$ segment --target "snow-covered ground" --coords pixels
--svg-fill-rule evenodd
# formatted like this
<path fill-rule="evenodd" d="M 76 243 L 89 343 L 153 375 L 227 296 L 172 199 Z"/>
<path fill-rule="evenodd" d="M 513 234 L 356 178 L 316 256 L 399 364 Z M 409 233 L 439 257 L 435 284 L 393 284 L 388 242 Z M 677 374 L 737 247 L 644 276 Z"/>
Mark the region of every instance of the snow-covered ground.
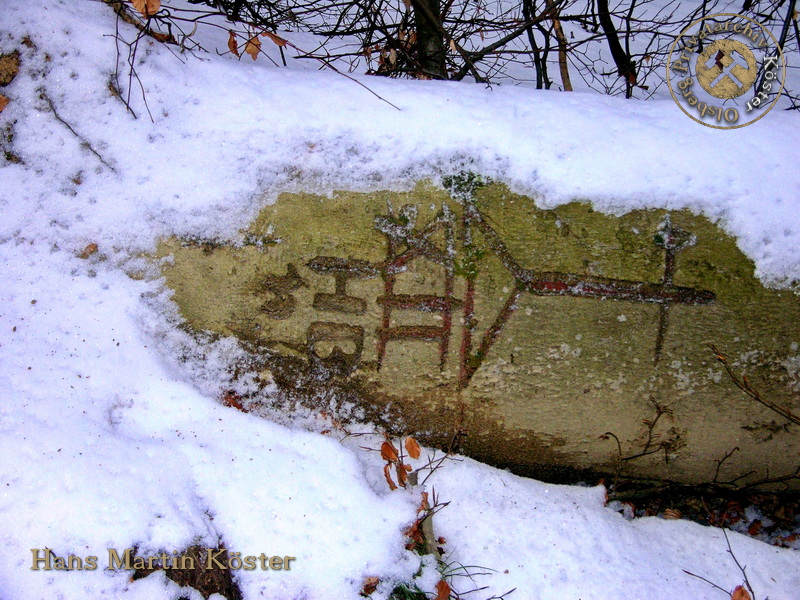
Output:
<path fill-rule="evenodd" d="M 800 153 L 797 115 L 777 110 L 743 130 L 713 131 L 686 118 L 672 101 L 633 102 L 591 94 L 538 91 L 521 87 L 358 79 L 400 111 L 332 71 L 278 69 L 265 60 L 206 54 L 189 55 L 146 39 L 139 44 L 136 64 L 153 122 L 134 79 L 134 119 L 108 90 L 115 63 L 115 17 L 109 6 L 93 0 L 29 0 L 0 3 L 0 54 L 19 49 L 23 67 L 11 85 L 0 90 L 11 100 L 0 116 L 4 147 L 23 162 L 0 161 L 0 394 L 0 599 L 196 598 L 158 574 L 132 583 L 129 571 L 106 571 L 108 549 L 136 548 L 144 556 L 223 541 L 232 552 L 296 557 L 288 571 L 236 571 L 245 599 L 356 599 L 366 576 L 381 578 L 373 598 L 385 597 L 397 581 L 413 582 L 431 593 L 440 578 L 434 563 L 406 550 L 404 530 L 415 520 L 421 489 L 388 490 L 377 450 L 382 438 L 316 434 L 288 420 L 273 423 L 220 405 L 213 379 L 237 348 L 224 339 L 210 353 L 179 360 L 181 349 L 197 349 L 181 330 L 163 284 L 143 257 L 165 235 L 187 235 L 235 240 L 258 210 L 284 190 L 398 189 L 469 166 L 552 205 L 577 198 L 590 200 L 599 210 L 620 212 L 643 207 L 690 208 L 717 219 L 756 263 L 759 277 L 774 286 L 800 279 Z M 517 588 L 508 599 L 721 599 L 724 595 L 684 569 L 731 590 L 743 581 L 720 529 L 650 517 L 629 521 L 604 505 L 604 489 L 558 486 L 523 479 L 467 459 L 447 462 L 425 484 L 448 506 L 435 515 L 436 535 L 446 538 L 444 563 L 458 576 L 461 564 L 489 574 L 451 580 L 460 592 L 486 586 L 468 598 L 486 598 Z M 731 533 L 730 542 L 760 598 L 796 600 L 800 586 L 800 553 Z M 98 570 L 32 571 L 32 549 L 48 548 L 60 556 L 99 556 Z M 225 45 L 224 33 L 202 32 L 205 46 Z M 135 30 L 121 22 L 120 34 L 131 41 Z M 88 244 L 98 244 L 98 253 L 79 258 Z"/>

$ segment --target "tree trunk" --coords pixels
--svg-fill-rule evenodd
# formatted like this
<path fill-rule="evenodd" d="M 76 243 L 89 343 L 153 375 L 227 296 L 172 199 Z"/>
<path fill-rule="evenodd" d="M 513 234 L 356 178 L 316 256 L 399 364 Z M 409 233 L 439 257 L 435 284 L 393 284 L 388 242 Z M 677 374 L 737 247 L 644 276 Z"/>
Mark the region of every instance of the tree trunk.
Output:
<path fill-rule="evenodd" d="M 600 23 L 608 42 L 609 48 L 618 71 L 618 74 L 626 79 L 626 85 L 632 85 L 636 83 L 636 63 L 623 49 L 619 41 L 617 32 L 614 26 L 610 14 L 608 0 L 598 0 L 598 15 Z"/>
<path fill-rule="evenodd" d="M 558 18 L 553 18 L 554 29 L 558 43 L 558 48 L 559 64 L 562 81 L 562 84 L 564 91 L 573 91 L 568 68 L 567 43 L 561 24 Z"/>
<path fill-rule="evenodd" d="M 416 43 L 417 55 L 421 70 L 424 75 L 436 79 L 448 79 L 445 67 L 445 47 L 440 12 L 440 0 L 411 0 L 416 24 Z"/>

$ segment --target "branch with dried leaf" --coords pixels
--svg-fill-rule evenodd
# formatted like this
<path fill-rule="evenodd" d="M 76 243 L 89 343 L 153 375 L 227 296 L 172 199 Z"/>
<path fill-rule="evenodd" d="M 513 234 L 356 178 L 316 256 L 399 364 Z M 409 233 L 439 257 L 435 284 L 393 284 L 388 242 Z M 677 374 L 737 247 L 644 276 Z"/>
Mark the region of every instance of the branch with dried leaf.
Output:
<path fill-rule="evenodd" d="M 179 44 L 171 33 L 165 33 L 154 30 L 150 25 L 150 19 L 156 15 L 160 8 L 160 0 L 131 0 L 132 7 L 148 20 L 143 21 L 129 11 L 123 0 L 101 0 L 105 3 L 112 7 L 119 19 L 133 26 L 143 33 L 152 37 L 158 41 L 164 43 Z"/>
<path fill-rule="evenodd" d="M 411 465 L 405 463 L 402 450 L 399 451 L 388 437 L 382 444 L 380 451 L 382 459 L 386 461 L 384 468 L 384 475 L 390 490 L 395 490 L 399 486 L 394 483 L 391 472 L 393 467 L 396 474 L 398 483 L 404 489 L 409 481 L 409 474 L 412 470 Z M 409 436 L 405 441 L 405 447 L 411 457 L 415 459 L 420 457 L 420 448 L 415 439 Z"/>

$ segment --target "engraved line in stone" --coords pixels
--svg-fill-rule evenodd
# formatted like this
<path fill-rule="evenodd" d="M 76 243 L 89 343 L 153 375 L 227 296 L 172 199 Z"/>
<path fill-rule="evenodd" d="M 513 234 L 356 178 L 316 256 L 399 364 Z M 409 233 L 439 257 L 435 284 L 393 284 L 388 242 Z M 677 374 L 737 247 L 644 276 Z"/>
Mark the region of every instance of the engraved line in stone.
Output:
<path fill-rule="evenodd" d="M 676 266 L 676 253 L 683 248 L 692 243 L 692 237 L 686 232 L 672 227 L 669 214 L 666 215 L 664 226 L 657 236 L 655 241 L 656 245 L 665 248 L 664 272 L 662 280 L 663 285 L 673 287 L 673 283 Z M 658 364 L 662 354 L 666 332 L 669 323 L 670 301 L 668 300 L 659 304 L 659 316 L 654 355 L 654 365 Z"/>
<path fill-rule="evenodd" d="M 490 328 L 485 332 L 479 348 L 476 353 L 470 356 L 460 377 L 459 384 L 461 388 L 465 388 L 493 345 L 499 338 L 504 327 L 517 307 L 517 302 L 523 290 L 517 288 L 512 292 Z"/>
<path fill-rule="evenodd" d="M 653 303 L 673 302 L 685 304 L 710 304 L 717 298 L 712 291 L 676 286 L 671 283 L 649 283 L 593 276 L 584 276 L 568 273 L 537 271 L 523 268 L 514 259 L 496 232 L 483 218 L 474 206 L 466 205 L 465 210 L 484 236 L 488 245 L 496 254 L 504 266 L 527 291 L 538 296 L 554 296 L 558 295 Z"/>

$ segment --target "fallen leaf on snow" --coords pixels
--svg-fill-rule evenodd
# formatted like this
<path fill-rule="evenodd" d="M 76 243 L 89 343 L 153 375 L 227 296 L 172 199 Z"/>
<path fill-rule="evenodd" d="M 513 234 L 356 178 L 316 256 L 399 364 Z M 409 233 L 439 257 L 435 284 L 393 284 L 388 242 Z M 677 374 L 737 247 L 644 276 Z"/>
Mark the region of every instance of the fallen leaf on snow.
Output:
<path fill-rule="evenodd" d="M 89 243 L 84 249 L 78 256 L 79 258 L 84 259 L 88 259 L 91 255 L 96 253 L 98 250 L 98 245 L 95 243 Z"/>
<path fill-rule="evenodd" d="M 451 589 L 448 583 L 444 580 L 440 580 L 436 586 L 437 595 L 435 600 L 448 600 L 450 597 Z"/>
<path fill-rule="evenodd" d="M 19 51 L 15 50 L 14 52 L 0 55 L 0 87 L 5 86 L 11 83 L 18 73 L 20 65 Z"/>
<path fill-rule="evenodd" d="M 379 578 L 374 576 L 365 578 L 364 581 L 361 594 L 367 596 L 371 594 L 376 590 L 379 583 Z"/>

